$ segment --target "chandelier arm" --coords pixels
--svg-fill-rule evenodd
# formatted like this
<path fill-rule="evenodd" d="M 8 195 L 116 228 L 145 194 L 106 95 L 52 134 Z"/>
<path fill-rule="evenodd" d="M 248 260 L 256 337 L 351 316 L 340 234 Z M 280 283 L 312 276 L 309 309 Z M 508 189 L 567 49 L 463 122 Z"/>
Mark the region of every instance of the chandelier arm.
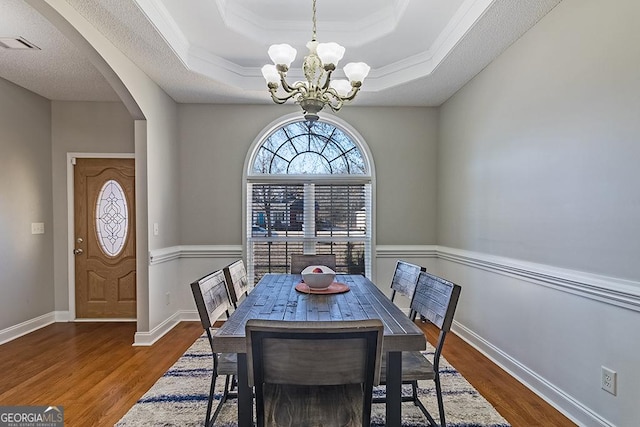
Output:
<path fill-rule="evenodd" d="M 296 88 L 296 85 L 293 86 L 289 85 L 285 78 L 286 75 L 282 73 L 280 74 L 281 80 L 281 84 L 283 89 L 288 93 L 296 92 L 299 88 Z"/>
<path fill-rule="evenodd" d="M 350 101 L 354 99 L 356 95 L 359 91 L 360 90 L 360 86 L 352 86 L 352 89 L 345 97 L 339 96 L 342 101 Z"/>
<path fill-rule="evenodd" d="M 300 93 L 298 91 L 294 91 L 290 92 L 287 96 L 281 97 L 276 94 L 276 88 L 270 88 L 270 93 L 273 101 L 278 104 L 283 104 L 290 99 Z"/>
<path fill-rule="evenodd" d="M 325 102 L 329 102 L 332 98 L 342 102 L 342 103 L 353 100 L 355 96 L 359 89 L 359 88 L 352 87 L 352 89 L 347 95 L 343 96 L 338 93 L 335 89 L 330 87 L 324 92 L 325 94 L 323 98 Z M 330 97 L 326 95 L 332 95 Z"/>
<path fill-rule="evenodd" d="M 325 77 L 325 81 L 321 89 L 323 91 L 327 91 L 329 88 L 332 73 L 335 68 L 331 69 L 329 69 L 325 68 L 326 75 Z"/>
<path fill-rule="evenodd" d="M 330 87 L 323 91 L 322 99 L 324 103 L 330 103 L 332 99 L 338 100 L 338 101 L 343 99 L 343 97 L 339 95 L 335 89 L 331 87 Z"/>
<path fill-rule="evenodd" d="M 339 96 L 331 98 L 327 96 L 324 96 L 323 99 L 325 103 L 325 105 L 328 105 L 333 112 L 335 112 L 339 111 L 342 107 L 344 103 L 344 100 L 340 97 Z"/>

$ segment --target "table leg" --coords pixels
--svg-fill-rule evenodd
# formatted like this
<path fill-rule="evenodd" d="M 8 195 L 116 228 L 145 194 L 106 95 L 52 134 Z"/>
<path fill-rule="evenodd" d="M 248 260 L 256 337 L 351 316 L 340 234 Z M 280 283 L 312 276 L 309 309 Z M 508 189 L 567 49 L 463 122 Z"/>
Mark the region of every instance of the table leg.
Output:
<path fill-rule="evenodd" d="M 401 423 L 401 404 L 402 382 L 402 352 L 387 352 L 386 397 L 386 427 L 400 427 Z"/>
<path fill-rule="evenodd" d="M 253 391 L 248 385 L 247 357 L 246 353 L 238 353 L 237 357 L 238 371 L 237 379 L 238 383 L 237 388 L 238 386 L 238 427 L 253 427 Z"/>

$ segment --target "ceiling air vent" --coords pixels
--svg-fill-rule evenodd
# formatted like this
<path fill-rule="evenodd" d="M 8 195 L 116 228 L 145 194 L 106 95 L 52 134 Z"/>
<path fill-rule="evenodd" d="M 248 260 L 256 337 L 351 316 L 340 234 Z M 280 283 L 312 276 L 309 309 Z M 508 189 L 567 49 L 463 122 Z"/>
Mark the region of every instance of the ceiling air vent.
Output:
<path fill-rule="evenodd" d="M 21 37 L 0 37 L 0 47 L 8 49 L 35 49 L 39 50 L 41 49 L 34 44 Z"/>

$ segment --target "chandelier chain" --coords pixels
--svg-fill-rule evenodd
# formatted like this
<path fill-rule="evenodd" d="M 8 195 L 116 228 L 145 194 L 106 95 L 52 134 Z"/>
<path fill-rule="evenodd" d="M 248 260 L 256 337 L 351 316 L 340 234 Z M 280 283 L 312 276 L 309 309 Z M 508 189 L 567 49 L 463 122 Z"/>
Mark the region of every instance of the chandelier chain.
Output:
<path fill-rule="evenodd" d="M 312 18 L 313 27 L 312 31 L 313 31 L 312 41 L 316 41 L 316 34 L 317 30 L 316 19 L 316 0 L 313 0 L 312 7 L 312 13 L 313 11 Z"/>

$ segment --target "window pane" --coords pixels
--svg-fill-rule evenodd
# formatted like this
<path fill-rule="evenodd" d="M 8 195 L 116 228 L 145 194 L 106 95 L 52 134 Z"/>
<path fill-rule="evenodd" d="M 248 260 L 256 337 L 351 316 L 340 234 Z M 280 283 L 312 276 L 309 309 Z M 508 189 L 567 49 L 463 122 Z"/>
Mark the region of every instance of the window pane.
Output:
<path fill-rule="evenodd" d="M 364 185 L 316 185 L 316 192 L 315 201 L 317 205 L 316 231 L 318 236 L 339 236 L 343 237 L 358 236 L 363 236 L 367 234 L 366 213 L 366 202 L 365 204 L 366 191 Z"/>
<path fill-rule="evenodd" d="M 279 147 L 289 139 L 288 134 L 287 136 L 283 129 L 279 129 L 270 136 L 263 142 L 262 147 L 267 149 L 274 153 L 278 151 Z"/>
<path fill-rule="evenodd" d="M 326 158 L 316 153 L 310 152 L 306 152 L 296 156 L 290 164 L 288 172 L 290 174 L 331 174 L 331 168 Z"/>
<path fill-rule="evenodd" d="M 295 175 L 300 174 L 317 175 L 340 174 L 366 174 L 365 162 L 362 154 L 354 142 L 342 131 L 331 124 L 319 121 L 315 122 L 311 127 L 307 126 L 307 122 L 301 121 L 289 124 L 271 134 L 263 143 L 259 149 L 253 163 L 252 172 L 256 174 L 284 174 Z"/>
<path fill-rule="evenodd" d="M 303 193 L 304 189 L 302 184 L 292 185 L 264 184 L 253 184 L 251 213 L 252 217 L 252 226 L 262 227 L 262 229 L 252 229 L 252 237 L 294 236 L 301 236 L 301 233 L 291 233 L 302 230 L 303 216 Z"/>
<path fill-rule="evenodd" d="M 317 121 L 313 126 L 313 130 L 315 134 L 320 135 L 327 137 L 331 137 L 333 133 L 337 131 L 337 129 L 332 125 L 328 123 L 320 121 Z"/>
<path fill-rule="evenodd" d="M 361 154 L 356 148 L 344 154 L 344 159 L 347 165 L 348 165 L 349 173 L 354 174 L 366 174 L 366 168 Z"/>
<path fill-rule="evenodd" d="M 101 248 L 106 255 L 114 257 L 118 255 L 124 247 L 128 232 L 128 208 L 124 191 L 120 184 L 114 180 L 109 180 L 103 186 L 98 196 L 96 206 L 96 221 L 97 239 Z"/>
<path fill-rule="evenodd" d="M 288 273 L 290 269 L 291 254 L 299 254 L 303 253 L 303 242 L 275 242 L 253 242 L 251 246 L 253 255 L 253 265 L 254 283 L 257 283 L 264 274 L 271 273 Z M 325 243 L 317 243 L 316 250 L 316 254 L 336 254 L 336 272 L 344 274 L 365 274 L 365 242 L 329 242 Z"/>
<path fill-rule="evenodd" d="M 257 283 L 262 276 L 267 273 L 288 273 L 290 270 L 290 262 L 291 254 L 296 253 L 298 254 L 303 253 L 303 242 L 253 242 L 252 246 L 253 252 L 253 270 L 255 279 L 254 282 Z"/>

